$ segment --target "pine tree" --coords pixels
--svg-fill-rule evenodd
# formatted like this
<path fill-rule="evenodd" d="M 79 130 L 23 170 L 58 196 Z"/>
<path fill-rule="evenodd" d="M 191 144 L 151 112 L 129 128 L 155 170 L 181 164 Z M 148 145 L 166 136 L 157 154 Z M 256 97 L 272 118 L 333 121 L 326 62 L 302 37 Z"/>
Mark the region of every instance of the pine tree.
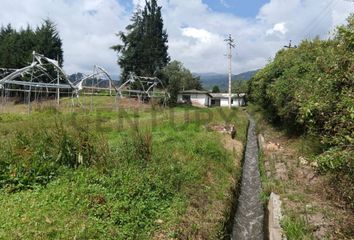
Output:
<path fill-rule="evenodd" d="M 26 29 L 24 31 L 22 28 L 18 34 L 18 39 L 16 43 L 16 50 L 18 57 L 19 61 L 18 62 L 18 68 L 26 66 L 32 61 L 32 53 L 35 48 L 36 48 L 37 42 L 36 36 L 34 31 L 33 31 L 29 25 L 28 25 Z"/>
<path fill-rule="evenodd" d="M 163 21 L 161 13 L 161 7 L 157 5 L 156 0 L 147 1 L 143 10 L 139 7 L 138 7 L 131 20 L 133 22 L 126 27 L 127 33 L 121 32 L 117 35 L 121 40 L 123 44 L 114 46 L 111 48 L 119 53 L 118 62 L 122 70 L 121 78 L 123 82 L 126 81 L 131 71 L 137 75 L 150 76 L 156 76 L 158 71 L 165 67 L 170 60 L 168 53 L 168 48 L 167 44 L 168 40 L 168 36 L 166 32 L 163 28 Z"/>
<path fill-rule="evenodd" d="M 3 27 L 1 28 L 0 37 L 0 65 L 1 67 L 10 68 L 16 68 L 17 66 L 15 58 L 15 53 L 16 33 L 15 29 L 12 28 L 11 24 L 8 24 L 5 28 Z"/>
<path fill-rule="evenodd" d="M 36 37 L 38 44 L 36 48 L 36 51 L 41 54 L 42 54 L 48 58 L 53 59 L 59 60 L 59 65 L 62 66 L 63 64 L 63 58 L 62 41 L 56 28 L 56 26 L 51 20 L 47 19 L 46 19 L 41 26 L 37 28 L 36 33 Z"/>
<path fill-rule="evenodd" d="M 30 26 L 17 32 L 9 23 L 6 27 L 1 27 L 0 32 L 0 67 L 5 68 L 21 68 L 27 66 L 32 60 L 32 52 L 35 51 L 42 54 L 51 59 L 57 59 L 59 56 L 59 65 L 62 66 L 63 62 L 63 57 L 62 42 L 57 31 L 54 23 L 49 20 L 45 20 L 43 24 L 34 31 Z"/>

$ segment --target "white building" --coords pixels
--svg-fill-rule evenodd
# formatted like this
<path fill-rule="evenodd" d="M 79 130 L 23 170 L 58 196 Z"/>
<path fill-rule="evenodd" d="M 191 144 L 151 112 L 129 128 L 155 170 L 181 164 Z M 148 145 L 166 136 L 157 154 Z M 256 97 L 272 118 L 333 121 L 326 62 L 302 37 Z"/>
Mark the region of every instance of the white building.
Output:
<path fill-rule="evenodd" d="M 229 105 L 229 95 L 226 93 L 211 93 L 207 91 L 193 90 L 186 90 L 188 91 L 183 91 L 178 94 L 178 97 L 177 102 L 180 103 L 184 103 L 191 104 L 195 106 L 214 107 L 228 107 Z M 231 103 L 232 107 L 237 107 L 246 105 L 245 104 L 245 95 L 246 94 L 243 93 L 239 94 L 232 94 L 231 97 Z"/>
<path fill-rule="evenodd" d="M 228 107 L 229 105 L 229 94 L 227 93 L 211 93 L 212 98 L 210 106 L 213 107 L 219 106 L 222 107 Z M 244 106 L 245 104 L 245 94 L 243 93 L 239 94 L 231 94 L 231 106 L 233 107 L 237 107 Z"/>
<path fill-rule="evenodd" d="M 185 90 L 187 91 L 183 91 L 178 94 L 177 102 L 180 103 L 184 103 L 191 104 L 196 106 L 200 106 L 209 107 L 211 104 L 211 99 L 212 97 L 208 91 L 192 90 Z"/>

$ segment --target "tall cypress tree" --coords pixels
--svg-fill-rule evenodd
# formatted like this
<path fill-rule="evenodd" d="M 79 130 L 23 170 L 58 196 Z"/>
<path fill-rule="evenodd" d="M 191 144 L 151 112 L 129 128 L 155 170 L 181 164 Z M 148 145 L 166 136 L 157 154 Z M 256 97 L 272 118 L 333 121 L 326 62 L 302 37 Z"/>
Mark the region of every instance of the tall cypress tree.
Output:
<path fill-rule="evenodd" d="M 119 53 L 120 55 L 118 59 L 118 63 L 122 69 L 121 78 L 124 82 L 128 77 L 130 72 L 133 72 L 139 75 L 141 74 L 140 69 L 142 69 L 141 63 L 141 59 L 142 45 L 140 42 L 143 37 L 142 18 L 142 12 L 139 6 L 131 19 L 131 23 L 126 28 L 127 34 L 121 31 L 117 35 L 121 40 L 123 44 L 116 45 L 111 48 Z"/>
<path fill-rule="evenodd" d="M 170 60 L 168 53 L 168 48 L 167 44 L 168 40 L 168 36 L 163 27 L 163 21 L 161 13 L 161 6 L 158 6 L 156 0 L 147 0 L 143 10 L 138 7 L 131 20 L 133 22 L 126 27 L 126 33 L 120 32 L 118 35 L 123 43 L 112 47 L 112 49 L 118 52 L 118 63 L 122 70 L 121 78 L 123 82 L 127 80 L 130 72 L 132 72 L 138 75 L 149 76 L 156 76 L 157 72 L 167 65 Z"/>
<path fill-rule="evenodd" d="M 51 20 L 47 19 L 46 19 L 41 26 L 36 29 L 36 38 L 38 42 L 36 49 L 37 52 L 51 59 L 56 59 L 57 61 L 59 57 L 59 65 L 62 66 L 63 64 L 63 58 L 62 41 L 56 28 L 56 26 Z"/>

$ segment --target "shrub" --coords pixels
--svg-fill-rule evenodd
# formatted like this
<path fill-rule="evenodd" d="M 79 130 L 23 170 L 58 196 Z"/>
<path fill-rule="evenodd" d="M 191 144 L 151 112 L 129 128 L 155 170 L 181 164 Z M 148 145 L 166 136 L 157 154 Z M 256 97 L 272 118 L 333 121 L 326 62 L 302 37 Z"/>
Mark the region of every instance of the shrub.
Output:
<path fill-rule="evenodd" d="M 319 170 L 324 173 L 334 171 L 340 172 L 348 174 L 352 176 L 354 175 L 354 161 L 353 157 L 354 155 L 354 151 L 349 149 L 342 149 L 338 147 L 334 147 L 325 152 L 317 157 L 317 162 L 319 166 Z"/>
<path fill-rule="evenodd" d="M 251 100 L 265 108 L 272 119 L 293 133 L 317 136 L 321 141 L 324 150 L 334 148 L 320 158 L 321 168 L 327 171 L 338 171 L 345 167 L 354 167 L 346 162 L 347 152 L 353 152 L 354 135 L 353 126 L 354 117 L 353 78 L 354 74 L 353 47 L 352 40 L 354 36 L 354 14 L 348 18 L 348 25 L 340 27 L 334 39 L 324 40 L 303 41 L 298 48 L 279 51 L 274 59 L 251 80 L 250 87 L 250 94 Z"/>

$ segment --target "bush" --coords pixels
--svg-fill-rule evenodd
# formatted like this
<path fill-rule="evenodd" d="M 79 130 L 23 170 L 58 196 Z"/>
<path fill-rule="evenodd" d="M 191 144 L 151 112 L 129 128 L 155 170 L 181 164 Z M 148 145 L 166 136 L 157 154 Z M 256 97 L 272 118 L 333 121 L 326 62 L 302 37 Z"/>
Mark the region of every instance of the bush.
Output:
<path fill-rule="evenodd" d="M 353 152 L 354 134 L 353 128 L 354 114 L 354 94 L 353 90 L 354 72 L 354 50 L 352 42 L 354 37 L 354 14 L 348 18 L 348 25 L 339 27 L 335 38 L 323 41 L 318 39 L 311 41 L 303 41 L 298 48 L 279 51 L 273 61 L 255 75 L 250 84 L 250 99 L 267 110 L 271 120 L 283 126 L 292 133 L 316 136 L 320 138 L 324 150 L 330 150 L 326 154 L 320 157 L 321 168 L 330 171 L 342 171 L 342 167 L 352 168 L 352 165 L 347 163 L 347 152 Z"/>
<path fill-rule="evenodd" d="M 334 171 L 343 173 L 348 174 L 353 177 L 354 177 L 354 151 L 350 149 L 342 149 L 338 147 L 334 147 L 325 152 L 319 156 L 317 158 L 317 162 L 319 166 L 319 170 L 324 173 Z"/>
<path fill-rule="evenodd" d="M 353 209 L 354 207 L 354 186 L 353 182 L 354 176 L 354 150 L 349 148 L 345 149 L 338 147 L 333 147 L 316 158 L 319 167 L 319 171 L 324 174 L 329 173 L 337 173 L 335 174 L 329 174 L 329 183 L 334 190 L 335 188 L 336 194 L 332 197 L 344 199 Z"/>

